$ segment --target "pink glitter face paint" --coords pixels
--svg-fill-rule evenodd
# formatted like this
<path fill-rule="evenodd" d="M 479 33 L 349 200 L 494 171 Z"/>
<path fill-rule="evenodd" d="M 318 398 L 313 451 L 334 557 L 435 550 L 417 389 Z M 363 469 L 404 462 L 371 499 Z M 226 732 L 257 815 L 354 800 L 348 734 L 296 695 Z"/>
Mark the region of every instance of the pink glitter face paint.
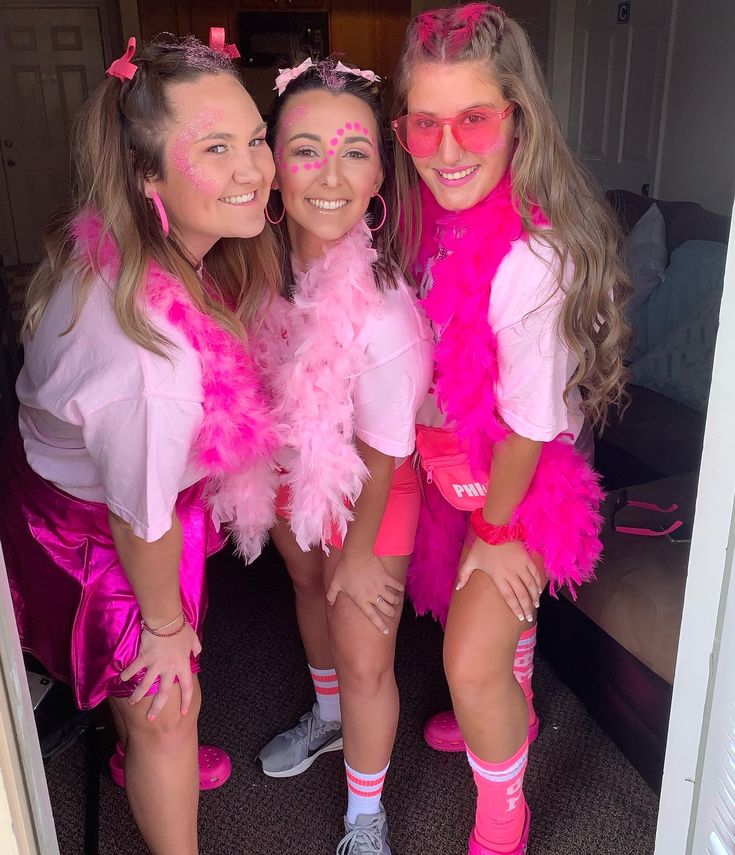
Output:
<path fill-rule="evenodd" d="M 506 134 L 501 132 L 498 136 L 496 140 L 493 144 L 487 151 L 500 151 L 504 149 L 507 143 L 507 138 Z"/>
<path fill-rule="evenodd" d="M 285 129 L 293 127 L 294 124 L 307 116 L 309 111 L 306 105 L 297 105 L 287 112 L 281 121 L 281 126 Z"/>
<path fill-rule="evenodd" d="M 297 173 L 299 170 L 299 166 L 297 165 L 292 165 L 290 168 L 291 173 Z"/>
<path fill-rule="evenodd" d="M 202 193 L 213 193 L 216 189 L 216 183 L 212 176 L 201 166 L 193 162 L 191 158 L 191 149 L 195 142 L 200 139 L 205 131 L 212 127 L 221 119 L 221 115 L 215 111 L 207 109 L 200 112 L 194 120 L 181 128 L 171 150 L 171 160 L 176 169 L 185 177 Z"/>

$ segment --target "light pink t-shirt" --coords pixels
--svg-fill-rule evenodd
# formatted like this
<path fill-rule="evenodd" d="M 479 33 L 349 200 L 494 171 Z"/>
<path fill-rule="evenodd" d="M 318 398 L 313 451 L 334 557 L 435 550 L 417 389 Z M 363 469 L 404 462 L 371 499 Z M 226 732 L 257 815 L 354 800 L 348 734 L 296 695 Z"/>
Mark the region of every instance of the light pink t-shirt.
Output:
<path fill-rule="evenodd" d="M 353 393 L 355 434 L 368 445 L 385 454 L 396 457 L 398 462 L 414 451 L 416 412 L 425 397 L 430 384 L 433 364 L 433 338 L 429 325 L 412 292 L 402 281 L 397 289 L 386 289 L 381 295 L 381 302 L 374 314 L 366 320 L 361 335 L 365 346 L 366 358 L 365 366 L 356 379 Z"/>
<path fill-rule="evenodd" d="M 558 290 L 558 265 L 552 249 L 541 241 L 516 240 L 499 266 L 492 288 L 488 320 L 497 340 L 499 378 L 496 392 L 499 415 L 516 434 L 537 441 L 549 441 L 561 434 L 569 433 L 576 441 L 584 429 L 580 393 L 575 389 L 570 393 L 568 403 L 564 402 L 564 390 L 577 365 L 576 359 L 561 336 L 559 322 L 568 276 Z M 430 426 L 444 425 L 444 415 L 438 410 L 433 390 L 420 407 L 417 422 Z M 431 287 L 429 271 L 423 288 Z"/>
<path fill-rule="evenodd" d="M 133 343 L 121 330 L 114 315 L 109 287 L 100 279 L 95 279 L 76 325 L 65 335 L 73 316 L 73 278 L 70 274 L 58 287 L 47 306 L 36 334 L 25 345 L 25 362 L 16 385 L 20 404 L 19 422 L 28 461 L 34 471 L 66 492 L 85 500 L 106 503 L 112 511 L 130 524 L 135 534 L 149 542 L 158 539 L 171 528 L 173 507 L 179 492 L 203 477 L 190 460 L 191 446 L 203 419 L 200 359 L 181 334 L 161 316 L 151 318 L 157 329 L 174 345 L 167 360 Z"/>

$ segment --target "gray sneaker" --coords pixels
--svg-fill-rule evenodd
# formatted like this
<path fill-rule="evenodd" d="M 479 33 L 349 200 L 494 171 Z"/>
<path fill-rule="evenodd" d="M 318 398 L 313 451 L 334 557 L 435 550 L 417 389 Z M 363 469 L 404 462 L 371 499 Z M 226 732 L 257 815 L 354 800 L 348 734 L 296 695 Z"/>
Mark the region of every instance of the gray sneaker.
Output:
<path fill-rule="evenodd" d="M 354 824 L 349 823 L 345 816 L 344 822 L 346 834 L 337 846 L 336 855 L 391 855 L 391 850 L 388 840 L 388 829 L 386 813 L 381 803 L 378 814 L 358 815 Z"/>
<path fill-rule="evenodd" d="M 343 743 L 341 722 L 323 722 L 319 716 L 318 705 L 315 703 L 311 711 L 303 715 L 295 727 L 276 736 L 262 749 L 258 756 L 263 772 L 268 776 L 278 778 L 296 776 L 307 770 L 321 754 L 342 750 Z"/>

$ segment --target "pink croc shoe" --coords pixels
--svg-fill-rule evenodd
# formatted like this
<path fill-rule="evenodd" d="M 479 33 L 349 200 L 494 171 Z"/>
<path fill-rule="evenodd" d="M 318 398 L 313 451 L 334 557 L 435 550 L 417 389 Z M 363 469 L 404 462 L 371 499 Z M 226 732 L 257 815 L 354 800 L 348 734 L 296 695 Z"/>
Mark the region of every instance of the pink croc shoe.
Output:
<path fill-rule="evenodd" d="M 198 752 L 200 791 L 211 790 L 221 787 L 231 777 L 232 765 L 229 755 L 222 749 L 212 746 L 199 746 L 199 754 Z M 109 764 L 110 773 L 114 783 L 121 787 L 125 787 L 124 768 L 124 754 L 121 745 L 117 743 L 115 752 L 110 759 Z"/>
<path fill-rule="evenodd" d="M 517 847 L 503 855 L 524 855 L 527 851 L 528 842 L 530 831 L 530 810 L 527 804 L 525 806 L 525 820 L 523 832 Z M 501 855 L 497 851 L 489 848 L 481 844 L 476 838 L 474 828 L 469 839 L 468 855 Z"/>
<path fill-rule="evenodd" d="M 438 751 L 449 752 L 461 752 L 467 750 L 457 720 L 452 711 L 445 711 L 432 716 L 427 722 L 424 728 L 424 737 L 427 744 L 432 748 Z M 534 718 L 529 727 L 529 744 L 533 743 L 538 737 L 540 725 L 538 717 L 534 714 Z"/>

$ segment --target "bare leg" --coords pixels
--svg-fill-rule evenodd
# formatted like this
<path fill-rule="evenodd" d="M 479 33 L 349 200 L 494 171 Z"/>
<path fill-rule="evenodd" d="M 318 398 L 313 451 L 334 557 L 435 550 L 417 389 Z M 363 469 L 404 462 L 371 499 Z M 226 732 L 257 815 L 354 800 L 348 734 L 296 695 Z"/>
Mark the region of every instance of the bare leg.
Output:
<path fill-rule="evenodd" d="M 394 618 L 385 618 L 390 630 L 389 636 L 381 634 L 346 595 L 340 593 L 334 606 L 327 609 L 329 633 L 340 684 L 345 760 L 352 768 L 366 774 L 374 774 L 384 769 L 390 760 L 396 733 L 399 711 L 399 698 L 394 672 L 396 634 L 401 612 L 400 605 Z M 405 581 L 409 556 L 381 558 L 390 574 L 401 582 Z M 342 551 L 332 548 L 329 557 L 325 558 L 325 583 L 327 587 Z"/>
<path fill-rule="evenodd" d="M 271 531 L 271 536 L 278 551 L 285 563 L 294 588 L 297 620 L 308 663 L 313 667 L 319 669 L 329 669 L 335 667 L 330 647 L 327 625 L 327 605 L 323 580 L 321 555 L 319 550 L 313 549 L 308 552 L 303 552 L 296 542 L 287 522 L 280 519 Z"/>
<path fill-rule="evenodd" d="M 180 714 L 180 690 L 175 686 L 165 707 L 154 722 L 147 721 L 146 714 L 151 698 L 145 698 L 133 707 L 126 699 L 110 698 L 116 721 L 122 720 L 127 736 L 125 751 L 125 777 L 127 794 L 133 815 L 149 848 L 154 855 L 198 855 L 197 818 L 199 791 L 197 720 L 201 702 L 198 679 L 194 678 L 194 696 L 189 713 L 184 718 Z"/>
<path fill-rule="evenodd" d="M 466 587 L 454 594 L 448 616 L 444 645 L 444 662 L 456 716 L 466 743 L 475 754 L 490 762 L 502 762 L 512 756 L 522 745 L 528 734 L 528 706 L 520 686 L 513 673 L 513 662 L 520 634 L 533 625 L 525 621 L 521 623 L 508 607 L 490 578 L 480 571 L 474 571 Z"/>

